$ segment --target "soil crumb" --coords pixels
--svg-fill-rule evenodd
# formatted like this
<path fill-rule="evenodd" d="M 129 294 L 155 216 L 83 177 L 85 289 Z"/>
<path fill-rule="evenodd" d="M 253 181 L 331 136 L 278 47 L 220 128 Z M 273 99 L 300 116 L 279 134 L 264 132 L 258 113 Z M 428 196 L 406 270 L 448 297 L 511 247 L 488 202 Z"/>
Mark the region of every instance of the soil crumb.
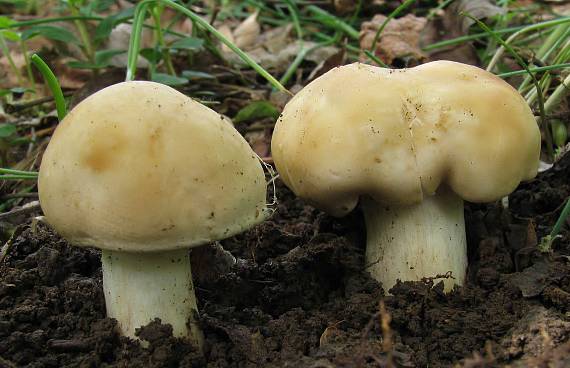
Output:
<path fill-rule="evenodd" d="M 183 340 L 172 337 L 171 327 L 156 320 L 138 331 L 139 341 L 118 336 L 115 321 L 105 317 L 100 258 L 99 251 L 72 247 L 44 225 L 26 226 L 3 249 L 0 265 L 0 367 L 308 367 L 490 367 L 510 365 L 516 367 L 570 367 L 570 319 L 567 314 L 570 304 L 570 239 L 566 227 L 549 255 L 536 252 L 536 240 L 548 232 L 559 214 L 561 201 L 570 194 L 570 159 L 569 155 L 529 184 L 525 183 L 511 197 L 511 207 L 507 211 L 497 204 L 465 206 L 469 245 L 468 284 L 445 295 L 437 281 L 399 283 L 387 293 L 363 271 L 365 232 L 362 218 L 358 211 L 343 219 L 334 219 L 305 204 L 279 184 L 278 191 L 280 202 L 274 218 L 234 238 L 192 252 L 201 323 L 205 336 L 204 355 L 200 354 Z"/>

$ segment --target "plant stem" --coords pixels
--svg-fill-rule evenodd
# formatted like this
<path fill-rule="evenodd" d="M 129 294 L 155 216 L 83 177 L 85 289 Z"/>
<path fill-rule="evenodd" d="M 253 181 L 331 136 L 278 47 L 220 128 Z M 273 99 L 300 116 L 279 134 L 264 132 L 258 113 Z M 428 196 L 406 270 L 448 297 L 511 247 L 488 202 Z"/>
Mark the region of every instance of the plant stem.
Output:
<path fill-rule="evenodd" d="M 61 22 L 81 20 L 90 20 L 101 21 L 105 19 L 104 17 L 96 16 L 86 16 L 79 15 L 75 16 L 69 16 L 46 18 L 42 18 L 17 22 L 13 22 L 5 28 L 18 28 L 36 25 L 40 24 Z"/>
<path fill-rule="evenodd" d="M 6 56 L 11 68 L 17 79 L 17 81 L 20 86 L 24 86 L 23 77 L 20 71 L 17 67 L 11 55 L 10 51 L 2 34 L 1 32 L 0 35 L 0 49 Z"/>
<path fill-rule="evenodd" d="M 136 62 L 139 55 L 141 31 L 144 19 L 144 15 L 149 5 L 153 3 L 161 3 L 184 14 L 197 24 L 204 28 L 211 33 L 234 52 L 247 64 L 268 81 L 276 88 L 283 91 L 290 92 L 284 87 L 272 76 L 248 55 L 240 49 L 209 23 L 193 12 L 183 6 L 176 3 L 170 0 L 143 0 L 137 4 L 134 17 L 133 25 L 133 29 L 130 42 L 128 54 L 128 63 L 126 80 L 133 80 L 136 70 Z"/>
<path fill-rule="evenodd" d="M 564 51 L 566 47 L 570 46 L 570 41 L 567 41 L 570 34 L 570 23 L 566 28 L 566 32 L 560 37 L 556 41 L 549 49 L 540 49 L 536 56 L 541 61 L 545 62 L 552 52 L 557 49 L 566 41 L 565 45 L 559 53 L 555 58 L 554 63 L 562 63 L 565 61 L 564 58 L 560 58 L 560 56 Z M 518 91 L 522 93 L 528 86 L 531 82 L 530 76 L 526 76 L 525 78 L 518 88 Z M 558 28 L 565 26 L 566 25 L 559 25 Z"/>
<path fill-rule="evenodd" d="M 516 32 L 510 36 L 504 41 L 502 41 L 501 46 L 497 50 L 488 65 L 486 70 L 491 72 L 494 68 L 505 51 L 507 46 L 511 44 L 513 40 L 522 34 L 551 26 L 565 23 L 570 22 L 570 18 L 566 18 L 563 23 L 557 23 L 553 22 L 549 23 L 545 22 L 532 25 L 526 27 Z"/>
<path fill-rule="evenodd" d="M 28 53 L 28 48 L 27 50 L 26 42 L 22 40 L 20 40 L 20 48 L 25 60 L 27 73 L 28 74 L 28 78 L 31 84 L 31 87 L 35 94 L 36 84 L 35 79 L 33 75 L 32 66 Z"/>
<path fill-rule="evenodd" d="M 379 39 L 382 32 L 389 22 L 409 6 L 415 2 L 417 0 L 406 0 L 404 2 L 388 15 L 384 21 L 378 29 L 376 33 L 371 46 L 369 49 L 370 52 L 374 53 L 376 48 L 376 45 Z"/>
<path fill-rule="evenodd" d="M 45 81 L 50 89 L 54 97 L 57 112 L 60 123 L 64 118 L 67 112 L 65 100 L 59 83 L 57 79 L 54 74 L 46 63 L 37 54 L 33 54 L 31 58 L 32 62 L 39 70 L 43 76 Z"/>
<path fill-rule="evenodd" d="M 95 54 L 93 46 L 90 39 L 89 34 L 87 30 L 85 19 L 75 19 L 74 23 L 80 35 L 81 41 L 82 39 L 83 48 L 86 58 L 93 64 L 95 64 Z M 72 16 L 79 17 L 79 10 L 75 6 L 71 5 L 69 6 Z"/>
<path fill-rule="evenodd" d="M 562 98 L 570 92 L 570 75 L 568 75 L 561 84 L 557 86 L 557 87 L 547 100 L 544 105 L 544 109 L 546 114 L 550 114 L 560 102 Z"/>
<path fill-rule="evenodd" d="M 290 0 L 284 0 L 287 4 L 296 32 L 299 44 L 299 50 L 294 61 L 290 64 L 288 68 L 282 77 L 279 81 L 282 85 L 286 84 L 309 52 L 315 49 L 314 47 L 309 50 L 305 49 L 303 39 L 303 32 L 300 23 L 298 15 L 298 11 L 294 3 Z"/>
<path fill-rule="evenodd" d="M 2 168 L 0 168 L 0 174 L 8 174 L 13 175 L 24 176 L 32 178 L 37 178 L 39 173 L 35 172 L 25 171 L 12 169 Z"/>
<path fill-rule="evenodd" d="M 467 13 L 462 12 L 463 15 L 471 19 L 482 29 L 486 32 L 505 48 L 515 59 L 520 66 L 524 68 L 532 79 L 537 92 L 538 103 L 539 105 L 540 117 L 539 126 L 542 126 L 544 131 L 547 149 L 547 153 L 549 157 L 553 157 L 554 150 L 553 143 L 552 133 L 550 125 L 547 123 L 543 97 L 541 88 L 534 74 L 530 70 L 526 62 L 497 34 L 492 30 L 483 22 Z"/>
<path fill-rule="evenodd" d="M 37 178 L 35 177 L 23 175 L 15 175 L 3 174 L 5 175 L 0 175 L 0 180 L 36 180 Z"/>
<path fill-rule="evenodd" d="M 426 46 L 421 49 L 424 51 L 432 51 L 432 50 L 454 45 L 473 40 L 489 36 L 489 34 L 485 32 L 475 34 L 463 36 L 448 40 L 437 42 Z M 532 26 L 546 26 L 562 24 L 566 22 L 570 21 L 570 17 L 563 17 L 543 22 L 537 23 L 533 25 L 526 25 L 506 28 L 502 29 L 494 30 L 495 34 L 504 34 L 518 31 L 527 27 Z"/>
<path fill-rule="evenodd" d="M 568 198 L 565 205 L 552 230 L 550 234 L 551 238 L 555 238 L 559 233 L 563 225 L 566 220 L 570 215 L 570 198 Z"/>
<path fill-rule="evenodd" d="M 532 73 L 536 73 L 546 71 L 561 69 L 570 68 L 570 63 L 565 63 L 561 64 L 558 64 L 545 66 L 541 67 L 529 68 L 529 69 Z M 525 70 L 516 70 L 518 71 L 504 72 L 506 73 L 497 74 L 498 77 L 504 78 L 523 74 L 527 74 L 529 73 Z"/>
<path fill-rule="evenodd" d="M 169 50 L 166 46 L 163 35 L 161 27 L 161 16 L 163 9 L 163 7 L 157 5 L 157 6 L 152 7 L 151 12 L 155 25 L 155 32 L 156 42 L 160 48 L 163 56 L 168 73 L 176 77 L 176 73 L 172 61 Z"/>
<path fill-rule="evenodd" d="M 346 34 L 351 38 L 357 40 L 359 39 L 359 32 L 351 26 L 333 15 L 322 9 L 313 5 L 309 5 L 306 9 L 320 17 L 325 21 L 323 23 L 328 25 L 337 30 L 339 30 Z"/>

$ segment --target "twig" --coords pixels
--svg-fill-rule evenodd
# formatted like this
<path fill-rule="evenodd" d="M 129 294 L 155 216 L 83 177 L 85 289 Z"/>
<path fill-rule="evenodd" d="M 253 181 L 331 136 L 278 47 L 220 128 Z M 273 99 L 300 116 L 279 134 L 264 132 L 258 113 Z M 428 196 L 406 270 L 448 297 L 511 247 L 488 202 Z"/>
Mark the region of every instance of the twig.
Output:
<path fill-rule="evenodd" d="M 20 208 L 11 210 L 11 211 L 3 213 L 0 213 L 0 220 L 5 220 L 15 216 L 31 213 L 36 211 L 40 209 L 40 202 L 38 201 L 35 201 L 27 203 Z"/>

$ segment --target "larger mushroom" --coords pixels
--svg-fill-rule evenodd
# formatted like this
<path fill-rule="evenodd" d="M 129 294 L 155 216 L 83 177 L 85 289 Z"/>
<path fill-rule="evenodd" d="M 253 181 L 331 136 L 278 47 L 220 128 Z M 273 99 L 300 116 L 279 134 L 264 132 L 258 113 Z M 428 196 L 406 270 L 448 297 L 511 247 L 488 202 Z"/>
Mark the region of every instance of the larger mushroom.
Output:
<path fill-rule="evenodd" d="M 196 320 L 197 308 L 192 281 L 188 249 L 239 233 L 266 218 L 266 184 L 262 167 L 256 155 L 227 119 L 170 87 L 150 82 L 124 82 L 104 89 L 92 95 L 75 107 L 57 128 L 44 154 L 39 174 L 39 196 L 47 221 L 60 234 L 76 246 L 102 248 L 103 284 L 108 316 L 116 319 L 123 335 L 134 337 L 136 329 L 157 318 L 172 325 L 174 335 L 189 338 L 200 348 L 202 337 Z"/>
<path fill-rule="evenodd" d="M 450 274 L 454 278 L 445 280 L 446 291 L 456 284 L 463 284 L 467 267 L 466 240 L 463 213 L 463 201 L 490 202 L 507 195 L 523 180 L 534 177 L 537 171 L 540 149 L 540 133 L 530 108 L 516 90 L 499 78 L 476 67 L 448 61 L 437 61 L 409 69 L 391 70 L 357 63 L 333 69 L 308 85 L 287 104 L 275 128 L 272 141 L 273 157 L 281 178 L 294 193 L 335 216 L 342 216 L 353 210 L 361 200 L 367 229 L 366 261 L 368 270 L 388 291 L 398 280 L 407 281 Z"/>

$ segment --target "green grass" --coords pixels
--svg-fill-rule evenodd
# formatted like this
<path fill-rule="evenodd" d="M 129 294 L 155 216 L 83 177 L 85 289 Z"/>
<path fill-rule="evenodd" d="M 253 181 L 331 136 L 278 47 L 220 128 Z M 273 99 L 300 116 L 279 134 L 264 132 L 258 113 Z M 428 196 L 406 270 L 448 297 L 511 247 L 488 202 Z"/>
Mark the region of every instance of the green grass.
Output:
<path fill-rule="evenodd" d="M 238 67 L 230 65 L 218 47 L 218 43 L 224 44 L 244 61 L 247 66 L 264 78 L 272 88 L 284 91 L 301 68 L 305 77 L 314 66 L 306 62 L 306 57 L 323 46 L 334 46 L 345 49 L 350 61 L 366 58 L 380 66 L 391 67 L 375 56 L 374 52 L 385 28 L 392 20 L 410 13 L 434 19 L 439 10 L 448 8 L 452 0 L 439 1 L 433 8 L 427 8 L 424 1 L 403 0 L 396 9 L 386 14 L 387 18 L 377 31 L 371 49 L 361 50 L 359 42 L 361 23 L 369 20 L 372 15 L 366 7 L 358 6 L 351 14 L 335 15 L 331 7 L 324 8 L 310 1 L 286 0 L 271 2 L 251 0 L 236 3 L 224 2 L 216 18 L 222 20 L 232 19 L 241 21 L 255 11 L 259 11 L 258 21 L 266 28 L 293 24 L 293 36 L 300 45 L 296 56 L 280 75 L 274 76 L 228 39 L 209 23 L 212 12 L 205 8 L 200 14 L 178 2 L 167 0 L 140 0 L 134 9 L 104 16 L 93 9 L 86 9 L 88 2 L 74 0 L 62 5 L 62 16 L 19 21 L 0 16 L 0 46 L 5 54 L 9 56 L 8 47 L 15 43 L 28 55 L 26 44 L 32 37 L 43 37 L 75 44 L 83 50 L 83 57 L 68 66 L 75 68 L 87 68 L 96 73 L 106 68 L 114 50 L 104 50 L 103 46 L 113 28 L 120 23 L 133 24 L 133 33 L 128 50 L 127 81 L 135 77 L 138 58 L 141 54 L 141 33 L 144 28 L 153 30 L 156 42 L 153 46 L 149 78 L 202 92 L 203 96 L 216 96 L 216 92 L 208 89 L 197 89 L 196 85 L 202 83 L 207 86 L 211 78 L 199 80 L 191 79 L 193 63 L 199 52 L 209 52 L 219 64 L 239 75 Z M 427 53 L 473 41 L 485 61 L 489 60 L 486 68 L 503 78 L 519 77 L 517 87 L 540 117 L 541 127 L 545 134 L 547 155 L 552 157 L 557 148 L 553 143 L 549 116 L 556 112 L 570 89 L 568 71 L 570 67 L 570 17 L 566 16 L 538 22 L 534 13 L 543 10 L 542 4 L 535 4 L 530 8 L 509 8 L 510 1 L 499 2 L 507 11 L 504 15 L 476 23 L 466 35 L 425 45 L 422 50 Z M 13 60 L 8 59 L 18 80 L 19 89 L 34 89 L 32 63 L 39 68 L 54 97 L 59 121 L 66 115 L 65 101 L 57 80 L 38 56 L 33 56 L 27 62 L 26 75 L 17 69 Z M 160 22 L 164 8 L 172 8 L 180 14 L 174 20 L 188 17 L 194 24 L 192 36 L 172 31 L 172 23 L 165 27 Z M 0 178 L 6 180 L 35 180 L 37 172 L 1 169 Z M 172 58 L 176 55 L 187 55 L 187 69 L 178 70 Z M 515 60 L 523 70 L 512 70 L 507 67 L 509 59 Z M 77 32 L 72 34 L 58 24 L 68 22 Z M 175 43 L 186 47 L 176 48 L 166 40 L 168 35 L 176 37 Z M 2 92 L 3 98 L 9 98 L 14 94 L 10 90 Z M 258 86 L 262 83 L 251 83 L 243 76 L 241 83 Z M 196 6 L 200 6 L 200 2 L 192 2 Z"/>

